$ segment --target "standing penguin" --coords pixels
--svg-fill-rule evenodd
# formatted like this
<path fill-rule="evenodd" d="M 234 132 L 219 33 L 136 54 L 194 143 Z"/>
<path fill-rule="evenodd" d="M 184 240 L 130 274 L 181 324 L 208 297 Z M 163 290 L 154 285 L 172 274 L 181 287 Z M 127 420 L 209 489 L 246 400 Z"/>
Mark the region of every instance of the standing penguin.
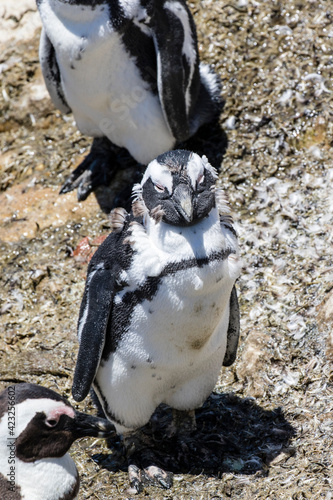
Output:
<path fill-rule="evenodd" d="M 54 105 L 64 113 L 72 111 L 78 127 L 83 134 L 94 137 L 90 153 L 69 177 L 61 189 L 62 194 L 78 187 L 78 199 L 83 200 L 99 185 L 107 185 L 119 165 L 117 155 L 118 147 L 125 147 L 135 160 L 145 165 L 158 155 L 193 135 L 202 124 L 209 122 L 217 115 L 220 99 L 220 87 L 218 78 L 209 66 L 199 62 L 195 25 L 185 0 L 36 0 L 43 24 L 40 45 L 40 60 L 45 83 Z"/>
<path fill-rule="evenodd" d="M 151 479 L 165 487 L 172 485 L 172 475 L 155 466 L 153 453 L 145 435 L 139 429 L 148 422 L 158 404 L 164 403 L 172 407 L 174 416 L 172 432 L 195 429 L 195 409 L 201 406 L 213 389 L 222 365 L 229 366 L 235 359 L 239 334 L 239 313 L 235 284 L 240 271 L 237 239 L 228 207 L 222 191 L 214 186 L 218 175 L 205 156 L 182 150 L 176 150 L 161 155 L 147 166 L 141 184 L 134 186 L 134 199 L 131 215 L 121 208 L 113 211 L 113 231 L 95 253 L 89 265 L 86 286 L 80 311 L 78 330 L 80 345 L 72 390 L 75 400 L 82 401 L 93 386 L 106 415 L 115 426 L 118 433 L 123 435 L 128 454 L 130 483 L 138 492 L 142 487 L 142 480 Z"/>
<path fill-rule="evenodd" d="M 5 500 L 60 500 L 77 498 L 80 483 L 78 474 L 75 464 L 67 452 L 74 441 L 83 436 L 108 437 L 114 430 L 113 425 L 106 420 L 78 412 L 70 405 L 68 401 L 52 390 L 34 384 L 24 383 L 10 386 L 0 394 L 0 499 Z"/>

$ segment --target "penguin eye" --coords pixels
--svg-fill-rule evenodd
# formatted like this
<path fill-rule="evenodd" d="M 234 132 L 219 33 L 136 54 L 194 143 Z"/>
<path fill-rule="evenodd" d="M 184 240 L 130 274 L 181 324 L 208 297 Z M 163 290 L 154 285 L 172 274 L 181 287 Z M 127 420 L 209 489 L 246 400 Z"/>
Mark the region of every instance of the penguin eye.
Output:
<path fill-rule="evenodd" d="M 54 419 L 47 419 L 46 418 L 45 423 L 48 427 L 53 428 L 58 424 L 58 421 Z"/>
<path fill-rule="evenodd" d="M 163 193 L 165 190 L 165 189 L 162 185 L 158 184 L 154 184 L 154 187 L 157 192 Z"/>
<path fill-rule="evenodd" d="M 205 179 L 205 178 L 204 174 L 201 174 L 198 178 L 196 184 L 196 190 L 199 190 L 197 191 L 202 192 L 204 189 L 203 183 Z"/>
<path fill-rule="evenodd" d="M 197 180 L 197 184 L 199 185 L 200 183 L 201 185 L 204 180 L 204 174 L 201 174 Z"/>

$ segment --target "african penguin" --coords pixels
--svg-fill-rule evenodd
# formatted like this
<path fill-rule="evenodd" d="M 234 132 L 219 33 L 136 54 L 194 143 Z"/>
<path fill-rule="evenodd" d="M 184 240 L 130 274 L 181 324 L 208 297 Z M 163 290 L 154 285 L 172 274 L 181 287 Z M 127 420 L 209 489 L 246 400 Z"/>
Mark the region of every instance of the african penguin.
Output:
<path fill-rule="evenodd" d="M 223 192 L 215 186 L 217 175 L 205 156 L 182 150 L 174 150 L 159 156 L 148 165 L 141 183 L 133 187 L 134 199 L 130 215 L 123 209 L 113 210 L 113 230 L 94 255 L 89 265 L 85 290 L 81 306 L 78 324 L 79 349 L 72 391 L 75 400 L 82 401 L 93 386 L 106 415 L 123 437 L 128 451 L 130 480 L 132 487 L 138 491 L 142 488 L 142 478 L 155 479 L 166 487 L 171 486 L 171 475 L 152 465 L 139 473 L 140 466 L 130 461 L 132 450 L 145 450 L 145 457 L 149 448 L 139 430 L 147 422 L 158 405 L 165 403 L 174 409 L 174 426 L 192 429 L 195 424 L 194 410 L 202 405 L 213 389 L 223 365 L 229 366 L 235 359 L 239 334 L 239 313 L 235 284 L 241 268 L 237 239 L 229 209 Z"/>
<path fill-rule="evenodd" d="M 40 42 L 40 61 L 45 83 L 54 105 L 64 113 L 72 111 L 78 128 L 84 134 L 94 137 L 91 152 L 69 177 L 61 189 L 62 194 L 77 188 L 79 201 L 85 199 L 94 188 L 103 184 L 107 185 L 120 164 L 118 148 L 125 148 L 136 161 L 145 165 L 157 156 L 193 135 L 202 124 L 209 122 L 217 115 L 220 107 L 220 85 L 218 77 L 209 66 L 199 62 L 196 32 L 194 21 L 184 0 L 36 0 L 43 26 Z"/>
<path fill-rule="evenodd" d="M 114 430 L 113 425 L 108 421 L 76 411 L 67 400 L 52 390 L 31 383 L 24 383 L 10 386 L 0 394 L 0 498 L 7 500 L 49 500 L 72 499 L 77 498 L 80 483 L 78 474 L 75 464 L 67 452 L 74 441 L 83 436 L 108 437 Z"/>

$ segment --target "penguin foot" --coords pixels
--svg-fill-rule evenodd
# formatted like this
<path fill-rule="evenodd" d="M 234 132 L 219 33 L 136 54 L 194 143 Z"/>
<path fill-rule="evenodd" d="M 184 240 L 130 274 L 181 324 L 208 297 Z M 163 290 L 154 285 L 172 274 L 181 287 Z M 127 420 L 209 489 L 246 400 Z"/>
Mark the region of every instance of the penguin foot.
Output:
<path fill-rule="evenodd" d="M 161 468 L 155 465 L 151 465 L 143 469 L 139 469 L 141 468 L 133 463 L 128 466 L 128 472 L 130 487 L 128 492 L 132 494 L 138 494 L 142 492 L 145 484 L 149 484 L 166 489 L 172 488 L 173 483 L 173 473 L 165 471 Z"/>
<path fill-rule="evenodd" d="M 143 482 L 142 473 L 141 469 L 137 466 L 133 464 L 128 465 L 128 474 L 130 486 L 131 487 L 127 490 L 129 494 L 138 494 L 142 492 L 143 488 Z"/>
<path fill-rule="evenodd" d="M 154 465 L 147 467 L 144 471 L 146 481 L 157 486 L 167 489 L 171 488 L 173 484 L 173 475 L 171 472 L 167 472 L 160 468 Z"/>
<path fill-rule="evenodd" d="M 145 484 L 151 484 L 168 490 L 173 484 L 173 473 L 164 470 L 158 465 L 160 461 L 154 451 L 149 445 L 149 437 L 140 431 L 133 434 L 124 437 L 124 443 L 127 450 L 128 460 L 128 471 L 130 487 L 129 492 L 135 494 L 142 492 Z"/>
<path fill-rule="evenodd" d="M 77 196 L 79 201 L 85 200 L 89 195 L 93 191 L 100 185 L 108 186 L 115 172 L 115 166 L 118 162 L 117 158 L 117 154 L 113 149 L 112 143 L 106 138 L 95 138 L 92 145 L 90 152 L 83 161 L 70 175 L 66 180 L 61 189 L 59 194 L 64 194 L 77 188 Z"/>

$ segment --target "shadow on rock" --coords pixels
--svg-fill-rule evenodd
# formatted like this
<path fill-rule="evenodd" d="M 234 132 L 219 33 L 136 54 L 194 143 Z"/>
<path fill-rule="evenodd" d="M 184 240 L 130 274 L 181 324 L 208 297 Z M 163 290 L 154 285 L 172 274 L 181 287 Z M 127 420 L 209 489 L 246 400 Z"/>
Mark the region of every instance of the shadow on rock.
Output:
<path fill-rule="evenodd" d="M 289 446 L 290 439 L 295 435 L 294 429 L 285 418 L 280 407 L 270 411 L 262 409 L 251 399 L 247 398 L 243 399 L 231 394 L 212 394 L 201 409 L 196 411 L 197 430 L 186 436 L 175 436 L 171 438 L 166 437 L 166 430 L 171 421 L 171 409 L 163 404 L 159 407 L 143 430 L 150 437 L 159 460 L 159 466 L 174 473 L 205 474 L 212 476 L 221 477 L 223 473 L 230 472 L 245 474 L 266 473 L 272 460 L 282 453 L 291 455 L 295 452 Z M 119 438 L 111 443 L 112 455 L 96 455 L 92 458 L 103 467 L 111 471 L 126 470 L 126 462 Z"/>

